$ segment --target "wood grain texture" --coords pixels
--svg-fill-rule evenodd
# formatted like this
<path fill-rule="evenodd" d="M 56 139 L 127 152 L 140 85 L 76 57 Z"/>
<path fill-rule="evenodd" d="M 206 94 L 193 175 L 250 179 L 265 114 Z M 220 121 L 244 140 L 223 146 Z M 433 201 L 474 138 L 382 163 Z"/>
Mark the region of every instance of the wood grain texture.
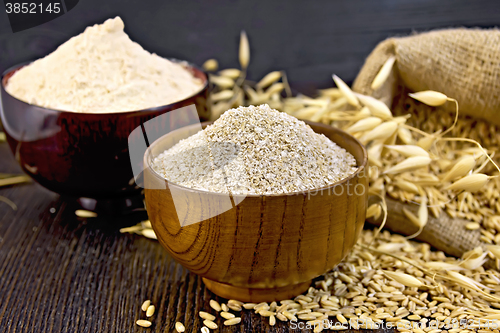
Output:
<path fill-rule="evenodd" d="M 174 258 L 191 271 L 204 277 L 208 288 L 221 296 L 248 302 L 260 302 L 286 299 L 306 291 L 311 280 L 328 271 L 341 261 L 354 245 L 364 224 L 368 186 L 366 173 L 367 155 L 361 144 L 351 136 L 337 129 L 316 123 L 309 123 L 314 131 L 325 135 L 351 153 L 357 160 L 358 171 L 349 177 L 332 185 L 315 190 L 282 195 L 232 195 L 195 190 L 169 183 L 151 169 L 151 159 L 199 129 L 199 124 L 174 131 L 162 137 L 151 145 L 144 160 L 145 196 L 150 219 L 159 240 Z M 206 154 L 209 154 L 209 148 L 205 146 Z"/>
<path fill-rule="evenodd" d="M 280 1 L 240 2 L 225 0 L 198 2 L 195 11 L 192 4 L 184 1 L 149 2 L 85 0 L 79 3 L 70 13 L 44 25 L 13 35 L 6 19 L 0 20 L 0 69 L 45 55 L 90 24 L 97 23 L 116 15 L 121 15 L 131 36 L 148 50 L 163 55 L 190 60 L 199 64 L 211 57 L 216 57 L 225 68 L 237 66 L 237 38 L 241 29 L 246 29 L 250 37 L 252 56 L 250 67 L 250 78 L 258 79 L 271 70 L 286 69 L 294 88 L 311 93 L 318 87 L 332 87 L 330 73 L 336 73 L 348 82 L 354 79 L 365 58 L 377 43 L 386 37 L 448 26 L 490 27 L 499 25 L 500 2 L 491 0 L 389 1 L 380 2 L 368 0 L 343 2 L 322 0 L 315 2 Z M 117 228 L 135 223 L 137 218 L 115 220 L 99 219 L 84 221 L 76 219 L 73 213 L 76 206 L 35 184 L 0 189 L 0 194 L 14 200 L 20 208 L 15 213 L 0 201 L 0 332 L 54 333 L 71 332 L 172 332 L 176 319 L 187 323 L 188 331 L 198 332 L 201 324 L 196 314 L 198 310 L 209 309 L 208 302 L 214 295 L 206 290 L 200 279 L 174 262 L 158 243 L 136 236 L 119 234 Z M 220 332 L 299 332 L 280 322 L 273 328 L 258 316 L 245 311 L 241 324 L 231 328 L 221 327 Z M 139 317 L 140 302 L 149 297 L 158 305 L 154 325 L 149 329 L 138 328 L 133 324 Z M 20 172 L 6 145 L 0 143 L 0 172 Z M 48 211 L 51 207 L 58 209 L 54 215 Z"/>
<path fill-rule="evenodd" d="M 74 210 L 78 208 L 73 202 L 46 190 L 35 183 L 0 189 L 0 194 L 14 201 L 19 206 L 16 212 L 0 201 L 0 333 L 106 333 L 173 332 L 176 320 L 186 323 L 187 332 L 199 332 L 202 322 L 197 314 L 200 309 L 211 312 L 208 302 L 213 298 L 221 302 L 227 301 L 216 296 L 206 289 L 200 278 L 177 264 L 157 242 L 139 236 L 119 233 L 118 229 L 138 222 L 143 216 L 134 215 L 118 218 L 99 218 L 84 220 L 75 217 Z M 292 330 L 289 323 L 278 322 L 275 327 L 269 326 L 267 320 L 246 310 L 242 315 L 242 323 L 232 327 L 224 327 L 220 317 L 216 320 L 221 332 L 311 332 L 307 330 Z M 145 299 L 151 299 L 157 308 L 152 328 L 144 329 L 135 325 L 136 320 L 144 317 L 139 307 Z M 0 172 L 15 173 L 20 171 L 5 143 L 0 143 Z M 50 213 L 50 208 L 55 208 L 55 213 Z M 390 332 L 381 330 L 373 332 Z"/>
<path fill-rule="evenodd" d="M 124 19 L 126 32 L 147 50 L 163 56 L 189 60 L 199 65 L 209 58 L 217 58 L 224 68 L 238 67 L 238 40 L 241 29 L 246 30 L 250 42 L 251 56 L 249 69 L 251 78 L 256 81 L 272 70 L 286 70 L 293 87 L 304 92 L 313 93 L 317 87 L 332 87 L 331 73 L 335 73 L 348 83 L 354 80 L 366 57 L 376 44 L 387 37 L 407 35 L 413 32 L 448 27 L 492 27 L 500 25 L 500 2 L 493 0 L 465 0 L 411 1 L 391 0 L 377 1 L 367 0 L 343 1 L 319 0 L 315 1 L 279 0 L 234 1 L 228 0 L 199 1 L 194 4 L 180 0 L 162 1 L 87 0 L 79 2 L 71 12 L 43 25 L 13 35 L 6 16 L 0 21 L 0 70 L 21 62 L 44 56 L 71 37 L 82 32 L 88 26 L 119 15 Z"/>

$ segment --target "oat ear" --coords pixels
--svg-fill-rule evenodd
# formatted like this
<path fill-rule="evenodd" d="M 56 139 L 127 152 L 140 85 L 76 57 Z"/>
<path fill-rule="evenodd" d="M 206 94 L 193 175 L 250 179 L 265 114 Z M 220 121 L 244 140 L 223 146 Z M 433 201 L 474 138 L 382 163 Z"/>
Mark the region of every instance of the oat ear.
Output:
<path fill-rule="evenodd" d="M 371 87 L 371 89 L 376 90 L 380 88 L 387 80 L 392 70 L 394 64 L 396 60 L 396 56 L 390 56 L 383 65 L 380 70 L 377 74 L 372 82 Z"/>
<path fill-rule="evenodd" d="M 346 99 L 347 99 L 348 103 L 352 105 L 357 107 L 360 105 L 358 100 L 354 93 L 353 92 L 345 82 L 336 75 L 335 74 L 332 76 L 335 83 Z"/>
<path fill-rule="evenodd" d="M 205 61 L 202 66 L 205 71 L 213 72 L 217 71 L 217 70 L 219 66 L 218 61 L 215 59 L 209 59 Z"/>
<path fill-rule="evenodd" d="M 246 70 L 248 66 L 250 59 L 250 48 L 248 38 L 246 32 L 243 30 L 240 35 L 239 56 L 239 61 L 242 68 Z"/>

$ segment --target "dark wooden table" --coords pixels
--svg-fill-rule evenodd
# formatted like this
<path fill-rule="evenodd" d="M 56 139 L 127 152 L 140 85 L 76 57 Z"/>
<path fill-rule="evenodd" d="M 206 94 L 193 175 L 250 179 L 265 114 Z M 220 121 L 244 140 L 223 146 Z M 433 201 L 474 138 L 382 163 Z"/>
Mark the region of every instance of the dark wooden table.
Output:
<path fill-rule="evenodd" d="M 173 332 L 176 320 L 186 324 L 186 332 L 199 332 L 203 322 L 196 314 L 201 310 L 212 312 L 208 304 L 211 298 L 224 302 L 205 288 L 200 278 L 191 273 L 175 262 L 157 242 L 140 236 L 120 233 L 119 228 L 137 223 L 145 217 L 143 213 L 122 217 L 100 217 L 88 219 L 77 218 L 73 212 L 79 208 L 77 204 L 43 188 L 37 184 L 33 183 L 0 189 L 0 195 L 9 198 L 19 207 L 15 212 L 6 204 L 0 201 L 0 333 L 36 332 L 51 333 L 68 332 L 77 333 Z M 300 332 L 290 329 L 290 323 L 278 323 L 273 327 L 252 312 L 243 311 L 241 324 L 231 327 L 223 327 L 222 318 L 218 317 L 219 332 Z M 0 173 L 21 173 L 6 143 L 0 143 Z M 142 301 L 150 298 L 157 307 L 152 327 L 147 329 L 136 326 L 135 321 L 145 316 L 140 309 Z"/>

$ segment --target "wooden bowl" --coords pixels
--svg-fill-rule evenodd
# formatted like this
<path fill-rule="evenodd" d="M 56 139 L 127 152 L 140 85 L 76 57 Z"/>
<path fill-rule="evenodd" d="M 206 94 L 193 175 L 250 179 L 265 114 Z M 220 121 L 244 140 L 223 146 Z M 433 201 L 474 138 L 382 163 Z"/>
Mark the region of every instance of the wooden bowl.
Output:
<path fill-rule="evenodd" d="M 187 118 L 185 125 L 198 121 L 198 117 L 207 121 L 210 113 L 208 102 L 208 79 L 205 73 L 190 64 L 185 66 L 194 76 L 200 78 L 204 83 L 199 91 L 185 99 L 171 104 L 137 111 L 105 113 L 81 113 L 49 109 L 26 103 L 9 94 L 5 89 L 8 81 L 13 74 L 27 64 L 21 64 L 5 71 L 2 77 L 1 92 L 2 107 L 1 118 L 7 136 L 7 140 L 16 159 L 25 172 L 44 187 L 55 192 L 77 198 L 82 197 L 102 200 L 126 198 L 140 195 L 141 189 L 136 186 L 129 153 L 129 144 L 140 145 L 144 140 L 143 135 L 130 135 L 136 128 L 160 115 L 167 114 L 157 126 L 158 137 L 173 128 L 178 128 L 179 124 L 170 119 L 170 111 L 192 104 L 196 106 L 198 114 L 195 120 Z M 139 158 L 142 163 L 142 153 Z"/>
<path fill-rule="evenodd" d="M 276 195 L 230 195 L 187 188 L 167 181 L 151 169 L 151 159 L 179 141 L 197 132 L 201 127 L 189 126 L 173 131 L 154 142 L 145 154 L 144 165 L 146 208 L 159 241 L 176 260 L 191 271 L 202 276 L 207 288 L 221 297 L 249 302 L 269 301 L 287 299 L 304 292 L 311 285 L 311 280 L 334 268 L 347 254 L 354 245 L 364 225 L 368 187 L 366 150 L 354 137 L 340 130 L 322 124 L 307 122 L 314 131 L 323 134 L 351 153 L 356 158 L 358 169 L 356 173 L 332 185 L 310 191 Z"/>

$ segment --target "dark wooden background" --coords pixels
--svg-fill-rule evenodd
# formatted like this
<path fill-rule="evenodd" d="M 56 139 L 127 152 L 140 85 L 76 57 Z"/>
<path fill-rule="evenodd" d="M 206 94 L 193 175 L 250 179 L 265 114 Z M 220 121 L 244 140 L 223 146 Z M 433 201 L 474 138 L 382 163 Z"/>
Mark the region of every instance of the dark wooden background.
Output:
<path fill-rule="evenodd" d="M 79 207 L 73 202 L 32 183 L 13 187 L 0 189 L 0 195 L 9 198 L 17 204 L 18 210 L 14 211 L 0 200 L 0 333 L 105 333 L 174 332 L 175 321 L 181 321 L 186 325 L 186 332 L 199 332 L 203 324 L 197 313 L 201 310 L 215 313 L 209 306 L 210 299 L 227 302 L 217 297 L 205 288 L 200 278 L 184 269 L 172 259 L 157 241 L 134 235 L 119 233 L 119 228 L 137 223 L 146 217 L 141 213 L 120 217 L 77 218 L 73 212 Z M 278 322 L 275 327 L 268 326 L 268 318 L 264 319 L 250 311 L 243 311 L 240 325 L 228 327 L 223 326 L 223 319 L 218 315 L 219 332 L 311 332 L 290 329 L 290 323 Z M 136 326 L 134 321 L 145 317 L 139 306 L 147 299 L 151 299 L 157 308 L 152 327 L 147 329 Z M 20 172 L 5 143 L 0 143 L 0 172 Z"/>
<path fill-rule="evenodd" d="M 44 56 L 69 38 L 83 31 L 86 26 L 102 22 L 108 18 L 120 15 L 125 22 L 126 32 L 146 49 L 162 56 L 188 60 L 200 65 L 208 58 L 216 57 L 223 67 L 237 67 L 237 48 L 240 30 L 245 29 L 249 35 L 252 54 L 250 68 L 250 77 L 258 79 L 271 70 L 286 69 L 294 87 L 300 91 L 311 92 L 314 87 L 332 87 L 331 73 L 335 73 L 348 82 L 352 82 L 366 57 L 378 42 L 390 36 L 410 34 L 414 31 L 426 31 L 431 29 L 462 26 L 471 27 L 492 27 L 500 24 L 500 1 L 494 0 L 310 0 L 263 0 L 255 1 L 221 0 L 155 0 L 80 0 L 74 9 L 55 20 L 34 28 L 13 34 L 0 3 L 0 70 L 21 62 Z"/>
<path fill-rule="evenodd" d="M 331 74 L 336 73 L 348 82 L 352 81 L 372 48 L 384 38 L 437 28 L 464 26 L 494 27 L 500 23 L 500 1 L 490 0 L 381 0 L 334 1 L 320 0 L 237 1 L 233 0 L 201 1 L 179 1 L 81 0 L 75 9 L 55 20 L 33 29 L 13 34 L 0 4 L 0 71 L 20 62 L 44 56 L 70 37 L 80 32 L 87 26 L 117 15 L 123 18 L 130 37 L 149 50 L 164 56 L 185 59 L 198 64 L 211 57 L 217 58 L 223 67 L 237 67 L 237 47 L 239 31 L 244 28 L 249 34 L 252 53 L 250 76 L 256 80 L 270 70 L 286 69 L 293 86 L 300 91 L 311 92 L 314 88 L 331 86 Z M 209 308 L 208 301 L 214 296 L 204 288 L 201 280 L 175 263 L 156 242 L 138 236 L 120 234 L 118 228 L 136 223 L 145 217 L 140 214 L 119 218 L 78 219 L 74 216 L 75 203 L 48 191 L 35 184 L 0 189 L 0 194 L 14 201 L 19 206 L 16 212 L 0 201 L 0 332 L 80 332 L 172 332 L 175 321 L 185 322 L 189 332 L 199 331 L 200 323 L 197 311 Z M 288 325 L 280 324 L 272 329 L 258 316 L 245 311 L 241 325 L 220 330 L 226 332 L 289 332 Z M 152 299 L 157 308 L 152 329 L 137 328 L 134 323 L 141 316 L 140 305 L 144 299 Z M 0 173 L 20 172 L 6 144 L 0 145 Z"/>

